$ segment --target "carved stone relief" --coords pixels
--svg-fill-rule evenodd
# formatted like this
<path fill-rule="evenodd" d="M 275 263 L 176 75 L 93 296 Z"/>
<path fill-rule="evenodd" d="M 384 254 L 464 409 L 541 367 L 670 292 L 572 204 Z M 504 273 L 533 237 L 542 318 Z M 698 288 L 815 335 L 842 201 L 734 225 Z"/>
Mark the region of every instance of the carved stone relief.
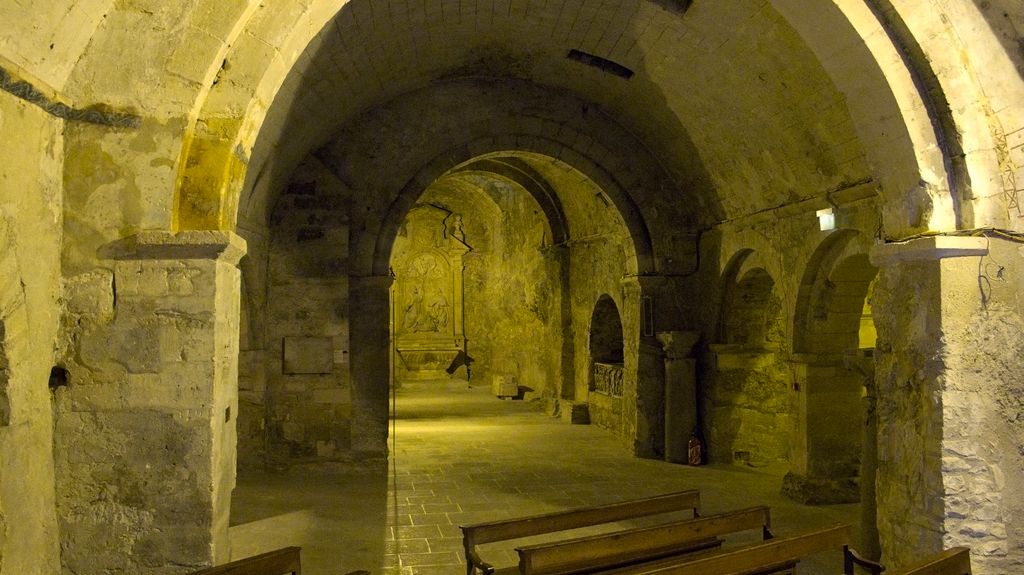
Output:
<path fill-rule="evenodd" d="M 463 257 L 471 250 L 467 244 L 461 216 L 435 206 L 420 204 L 410 211 L 396 241 L 392 259 L 392 267 L 395 277 L 392 311 L 397 356 L 396 375 L 399 381 L 414 380 L 448 379 L 449 369 L 460 353 L 465 351 L 463 284 Z"/>

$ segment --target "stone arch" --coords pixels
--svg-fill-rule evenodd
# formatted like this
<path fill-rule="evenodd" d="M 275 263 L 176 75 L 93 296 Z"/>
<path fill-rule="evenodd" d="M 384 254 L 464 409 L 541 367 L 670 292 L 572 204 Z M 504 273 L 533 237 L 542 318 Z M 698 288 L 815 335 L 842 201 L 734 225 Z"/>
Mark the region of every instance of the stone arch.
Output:
<path fill-rule="evenodd" d="M 563 249 L 570 238 L 568 217 L 555 190 L 541 175 L 529 169 L 528 160 L 556 161 L 588 180 L 592 187 L 598 190 L 624 226 L 630 242 L 622 257 L 626 263 L 626 273 L 638 275 L 656 273 L 654 251 L 646 223 L 621 178 L 624 174 L 635 185 L 636 173 L 613 174 L 588 156 L 551 138 L 519 134 L 481 138 L 439 154 L 411 178 L 391 204 L 380 226 L 372 258 L 367 250 L 357 248 L 352 257 L 354 276 L 383 277 L 387 275 L 394 240 L 404 218 L 425 189 L 443 178 L 471 171 L 485 172 L 492 177 L 508 179 L 522 186 L 539 204 L 547 217 L 554 248 Z M 589 365 L 584 369 L 585 353 L 578 347 L 575 352 L 571 336 L 563 339 L 562 399 L 570 399 L 582 393 L 586 383 L 575 380 L 590 371 Z M 563 270 L 560 285 L 562 308 L 563 333 L 572 333 L 573 315 L 567 274 L 569 265 L 563 254 L 553 256 Z M 577 315 L 575 320 L 580 326 L 586 319 Z M 581 135 L 570 128 L 564 128 L 567 133 Z M 370 247 L 368 242 L 359 246 Z"/>
<path fill-rule="evenodd" d="M 715 368 L 703 399 L 705 419 L 704 424 L 709 457 L 712 461 L 754 465 L 780 463 L 789 457 L 790 442 L 789 371 L 782 357 L 785 345 L 783 304 L 777 292 L 776 280 L 754 250 L 746 248 L 736 253 L 727 264 L 722 281 L 722 299 L 717 343 L 710 346 Z"/>
<path fill-rule="evenodd" d="M 231 34 L 242 31 L 235 43 L 228 42 L 209 68 L 192 113 L 180 157 L 174 205 L 175 227 L 182 228 L 234 227 L 241 194 L 263 177 L 262 167 L 248 175 L 256 141 L 265 130 L 276 142 L 288 120 L 284 117 L 268 117 L 268 110 L 295 106 L 300 91 L 286 81 L 291 70 L 303 70 L 314 64 L 312 57 L 320 47 L 337 39 L 324 32 L 333 17 L 348 13 L 356 22 L 365 17 L 366 2 L 336 0 L 312 1 L 303 11 L 293 10 L 286 14 L 275 14 L 264 6 L 254 15 L 251 10 L 239 15 Z M 623 150 L 645 150 L 646 146 L 623 146 L 620 141 L 604 140 L 593 133 L 577 136 L 570 135 L 563 127 L 538 116 L 513 120 L 527 127 L 543 123 L 556 134 L 563 132 L 577 141 L 579 149 L 617 162 L 616 173 L 627 170 L 638 164 L 618 159 Z M 681 179 L 681 188 L 709 190 L 706 175 L 694 172 Z M 697 163 L 697 154 L 682 145 L 679 156 L 684 164 Z M 321 130 L 316 137 L 305 139 L 314 147 L 330 138 Z M 508 19 L 520 26 L 524 20 L 511 13 Z M 400 93 L 391 89 L 384 98 Z M 583 2 L 569 8 L 582 10 Z M 392 18 L 402 25 L 402 16 Z M 591 109 L 591 117 L 601 117 Z M 344 72 L 337 77 L 349 78 Z M 416 88 L 411 84 L 403 89 Z"/>
<path fill-rule="evenodd" d="M 782 310 L 781 305 L 773 295 L 775 279 L 763 267 L 754 267 L 740 276 L 727 294 L 724 331 L 725 343 L 739 346 L 749 349 L 777 349 L 780 342 L 778 325 Z"/>
<path fill-rule="evenodd" d="M 784 492 L 791 497 L 809 503 L 855 502 L 861 500 L 861 469 L 874 438 L 848 432 L 852 426 L 863 428 L 867 425 L 866 414 L 872 412 L 864 403 L 866 396 L 873 396 L 873 366 L 872 353 L 873 341 L 860 342 L 865 316 L 870 322 L 870 309 L 867 299 L 878 270 L 870 263 L 862 234 L 854 230 L 840 230 L 827 237 L 817 248 L 807 264 L 798 294 L 793 326 L 794 368 L 794 393 L 798 405 L 792 469 L 784 484 Z M 849 425 L 835 425 L 838 420 Z"/>
<path fill-rule="evenodd" d="M 517 184 L 528 191 L 540 205 L 543 212 L 552 229 L 553 236 L 551 239 L 554 244 L 560 244 L 568 240 L 568 220 L 557 197 L 557 193 L 541 174 L 519 157 L 497 154 L 473 161 L 453 170 L 453 173 L 480 173 L 502 178 Z"/>
<path fill-rule="evenodd" d="M 721 300 L 718 327 L 714 342 L 736 348 L 776 350 L 782 347 L 779 320 L 782 316 L 782 302 L 774 293 L 776 284 L 772 266 L 761 258 L 760 252 L 751 248 L 742 248 L 731 257 L 724 268 L 721 281 Z"/>
<path fill-rule="evenodd" d="M 370 276 L 386 274 L 393 239 L 405 216 L 424 189 L 447 173 L 473 166 L 478 159 L 507 156 L 512 157 L 527 152 L 558 159 L 580 171 L 607 195 L 622 217 L 630 234 L 636 256 L 636 267 L 639 274 L 654 273 L 653 248 L 649 232 L 638 208 L 614 175 L 586 156 L 551 139 L 535 136 L 511 134 L 505 136 L 482 138 L 455 149 L 445 151 L 424 167 L 405 185 L 389 208 L 380 229 L 372 256 L 368 253 L 358 253 L 354 258 L 357 270 L 366 269 Z M 550 222 L 553 238 L 568 238 L 568 229 L 564 211 L 547 188 L 534 181 L 519 182 L 538 202 L 547 214 L 555 216 Z M 481 168 L 493 174 L 494 167 L 482 163 Z M 494 174 L 500 177 L 507 177 L 507 171 Z"/>
<path fill-rule="evenodd" d="M 206 49 L 200 59 L 212 60 L 202 76 L 202 86 L 192 111 L 189 130 L 183 144 L 175 205 L 175 217 L 178 227 L 233 226 L 233 210 L 244 179 L 246 159 L 287 74 L 331 19 L 352 3 L 341 0 L 319 0 L 290 15 L 261 15 L 251 7 L 239 13 L 227 39 L 216 53 Z M 916 223 L 936 229 L 948 229 L 950 202 L 942 198 L 944 185 L 945 171 L 942 160 L 934 155 L 937 143 L 914 82 L 884 26 L 867 7 L 846 2 L 834 6 L 805 0 L 772 0 L 773 8 L 785 17 L 813 51 L 848 100 L 853 120 L 877 166 L 882 166 L 879 177 L 889 199 L 887 231 L 898 236 L 915 227 L 901 222 L 905 194 L 923 182 L 928 185 L 916 192 L 919 201 L 934 207 L 910 210 L 926 214 L 925 220 Z M 252 43 L 269 37 L 270 57 L 266 57 L 266 50 L 251 51 Z M 975 181 L 998 175 L 998 171 L 973 175 Z M 986 128 L 984 122 L 965 121 L 974 133 L 974 127 Z M 972 150 L 993 150 L 993 146 L 975 145 Z M 205 158 L 217 158 L 215 168 Z M 232 66 L 220 66 L 227 60 Z M 841 42 L 843 50 L 834 49 Z"/>
<path fill-rule="evenodd" d="M 878 271 L 868 261 L 867 251 L 861 244 L 862 234 L 855 230 L 846 229 L 830 234 L 816 249 L 806 265 L 797 297 L 794 316 L 793 337 L 793 353 L 841 353 L 848 349 L 860 347 L 856 340 L 858 330 L 854 322 L 859 320 L 870 285 Z"/>
<path fill-rule="evenodd" d="M 889 27 L 866 2 L 823 3 L 812 0 L 772 0 L 772 5 L 798 33 L 816 55 L 836 86 L 843 92 L 858 134 L 863 140 L 883 193 L 884 232 L 894 238 L 929 229 L 955 229 L 956 220 L 945 160 L 939 152 L 942 148 L 912 69 L 904 58 L 901 47 L 894 42 Z"/>
<path fill-rule="evenodd" d="M 1018 101 L 1024 94 L 1024 87 L 1017 76 L 1016 81 L 1005 82 L 999 77 L 1000 90 L 992 90 L 983 83 L 983 75 L 990 84 L 994 76 L 1012 76 L 1015 70 L 976 2 L 968 1 L 950 3 L 928 0 L 924 8 L 920 2 L 905 0 L 878 1 L 880 17 L 903 50 L 921 90 L 948 172 L 957 229 L 1009 226 L 1008 200 L 1016 191 L 1006 166 L 1011 147 L 1005 134 L 1020 129 L 1020 119 L 1004 113 L 1004 102 Z M 982 62 L 967 63 L 972 54 L 987 54 Z M 1017 124 L 1010 126 L 1002 125 L 1006 119 Z"/>
<path fill-rule="evenodd" d="M 175 229 L 234 229 L 237 200 L 244 182 L 248 158 L 270 107 L 289 73 L 321 31 L 350 0 L 315 0 L 306 5 L 304 10 L 283 14 L 266 14 L 256 17 L 263 8 L 275 9 L 275 3 L 249 2 L 224 31 L 209 36 L 224 39 L 211 50 L 207 41 L 187 43 L 203 54 L 191 56 L 209 64 L 200 72 L 200 90 L 188 116 L 188 124 L 182 145 L 174 194 L 172 224 Z M 205 9 L 197 8 L 197 12 L 218 13 L 224 9 L 216 0 L 204 0 Z"/>

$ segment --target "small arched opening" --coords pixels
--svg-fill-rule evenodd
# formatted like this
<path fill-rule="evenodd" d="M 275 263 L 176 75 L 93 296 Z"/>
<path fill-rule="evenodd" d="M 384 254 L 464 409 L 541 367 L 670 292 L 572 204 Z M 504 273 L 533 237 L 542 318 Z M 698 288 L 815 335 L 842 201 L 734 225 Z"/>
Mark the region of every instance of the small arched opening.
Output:
<path fill-rule="evenodd" d="M 589 347 L 590 357 L 588 407 L 590 420 L 596 425 L 611 429 L 617 429 L 622 423 L 622 407 L 624 372 L 624 344 L 622 319 L 612 296 L 605 294 L 598 298 L 591 317 L 589 333 Z"/>
<path fill-rule="evenodd" d="M 788 394 L 789 372 L 780 352 L 785 340 L 781 300 L 775 290 L 775 280 L 764 267 L 735 265 L 725 280 L 720 343 L 711 346 L 715 359 L 715 368 L 705 401 L 705 433 L 708 443 L 708 454 L 711 461 L 757 466 L 779 464 L 789 457 L 791 412 Z"/>

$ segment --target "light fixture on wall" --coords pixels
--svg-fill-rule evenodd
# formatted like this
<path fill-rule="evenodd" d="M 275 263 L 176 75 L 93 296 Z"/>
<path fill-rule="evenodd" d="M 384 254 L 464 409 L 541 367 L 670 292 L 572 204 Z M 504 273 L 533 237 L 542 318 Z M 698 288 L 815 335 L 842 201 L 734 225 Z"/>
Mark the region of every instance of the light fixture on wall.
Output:
<path fill-rule="evenodd" d="M 823 231 L 834 230 L 836 227 L 836 217 L 835 210 L 831 207 L 815 211 L 819 222 L 819 229 Z"/>

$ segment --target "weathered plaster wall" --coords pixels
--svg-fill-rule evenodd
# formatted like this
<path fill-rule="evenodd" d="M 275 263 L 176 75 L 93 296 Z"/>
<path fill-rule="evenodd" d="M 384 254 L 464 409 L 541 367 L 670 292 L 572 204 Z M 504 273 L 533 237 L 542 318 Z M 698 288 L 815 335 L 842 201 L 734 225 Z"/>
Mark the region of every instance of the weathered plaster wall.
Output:
<path fill-rule="evenodd" d="M 0 132 L 6 135 L 0 144 L 0 231 L 0 367 L 0 501 L 0 574 L 34 573 L 54 574 L 60 571 L 55 508 L 52 417 L 47 382 L 54 359 L 54 345 L 59 327 L 61 287 L 60 266 L 63 140 L 64 123 L 22 101 L 0 91 Z"/>
<path fill-rule="evenodd" d="M 172 200 L 167 193 L 174 187 L 175 169 L 180 142 L 175 133 L 183 127 L 179 121 L 162 122 L 148 119 L 137 128 L 114 128 L 77 122 L 69 124 L 66 130 L 67 151 L 64 169 L 65 203 L 64 233 L 75 240 L 63 244 L 62 262 L 65 276 L 69 278 L 90 273 L 103 266 L 97 259 L 97 252 L 104 244 L 143 230 L 170 228 Z"/>
<path fill-rule="evenodd" d="M 115 0 L 60 0 L 43 4 L 15 2 L 5 2 L 0 9 L 3 21 L 10 23 L 11 28 L 5 35 L 15 41 L 4 43 L 3 49 L 6 56 L 22 69 L 31 70 L 38 80 L 58 90 L 62 88 L 112 4 Z"/>

